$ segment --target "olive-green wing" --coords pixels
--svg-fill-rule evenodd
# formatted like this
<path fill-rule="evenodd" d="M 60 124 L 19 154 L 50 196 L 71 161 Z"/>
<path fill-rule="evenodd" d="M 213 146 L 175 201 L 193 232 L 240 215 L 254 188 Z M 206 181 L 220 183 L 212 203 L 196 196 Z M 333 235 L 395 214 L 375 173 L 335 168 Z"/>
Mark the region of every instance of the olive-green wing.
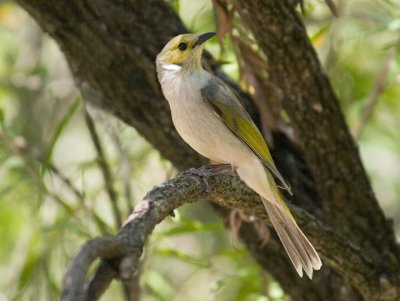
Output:
<path fill-rule="evenodd" d="M 276 168 L 269 150 L 263 137 L 258 129 L 246 111 L 243 107 L 234 93 L 221 81 L 217 78 L 212 79 L 201 89 L 201 93 L 204 100 L 207 101 L 214 111 L 223 121 L 228 128 L 242 141 L 249 147 L 266 166 L 279 180 L 287 191 L 292 194 L 289 186 Z"/>

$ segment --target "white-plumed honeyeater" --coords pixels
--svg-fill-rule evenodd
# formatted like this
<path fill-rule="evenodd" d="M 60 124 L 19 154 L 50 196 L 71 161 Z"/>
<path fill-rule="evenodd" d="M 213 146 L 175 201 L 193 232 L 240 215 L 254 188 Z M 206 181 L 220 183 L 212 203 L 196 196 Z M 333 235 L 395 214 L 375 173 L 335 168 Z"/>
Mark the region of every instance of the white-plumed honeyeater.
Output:
<path fill-rule="evenodd" d="M 298 274 L 302 276 L 304 271 L 311 278 L 314 270 L 320 269 L 321 261 L 314 248 L 299 228 L 288 208 L 275 182 L 274 177 L 291 193 L 290 189 L 275 166 L 267 145 L 261 134 L 236 96 L 225 83 L 202 68 L 201 63 L 201 57 L 203 49 L 203 43 L 215 35 L 214 33 L 206 33 L 201 35 L 189 34 L 179 35 L 168 42 L 156 59 L 158 77 L 164 94 L 169 103 L 172 114 L 173 123 L 181 137 L 194 149 L 202 155 L 216 162 L 231 164 L 236 170 L 240 178 L 252 189 L 259 194 L 273 225 L 291 260 Z"/>

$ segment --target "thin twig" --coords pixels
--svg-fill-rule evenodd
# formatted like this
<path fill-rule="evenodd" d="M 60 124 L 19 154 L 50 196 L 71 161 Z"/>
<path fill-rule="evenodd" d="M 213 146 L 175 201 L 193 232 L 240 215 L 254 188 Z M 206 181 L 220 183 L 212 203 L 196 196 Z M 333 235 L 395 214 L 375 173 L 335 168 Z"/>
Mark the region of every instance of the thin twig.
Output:
<path fill-rule="evenodd" d="M 140 286 L 139 282 L 140 278 L 140 273 L 135 273 L 128 281 L 124 281 L 123 283 L 124 293 L 126 300 L 131 301 L 139 301 L 140 299 Z"/>
<path fill-rule="evenodd" d="M 0 131 L 0 137 L 13 154 L 21 158 L 32 177 L 32 178 L 46 194 L 47 196 L 61 207 L 74 219 L 79 223 L 79 219 L 73 214 L 76 212 L 76 208 L 72 207 L 69 203 L 63 200 L 61 196 L 55 193 L 48 188 L 40 175 L 30 160 L 34 160 L 40 163 L 43 163 L 43 161 L 38 155 L 33 155 L 33 151 L 29 147 L 25 145 L 22 147 L 13 141 L 12 138 L 7 135 L 6 131 L 2 130 L 4 131 Z M 50 163 L 49 167 L 60 180 L 64 182 L 69 189 L 71 189 L 78 198 L 83 203 L 84 202 L 82 194 L 75 188 L 70 180 L 66 176 L 62 174 L 54 164 Z M 98 226 L 100 233 L 104 235 L 109 234 L 104 222 L 100 223 L 101 219 L 96 213 L 89 212 L 94 216 L 95 221 Z M 87 210 L 85 206 L 82 207 Z"/>
<path fill-rule="evenodd" d="M 132 204 L 135 203 L 132 195 L 131 182 L 131 178 L 132 174 L 128 155 L 125 148 L 123 146 L 119 136 L 113 125 L 108 122 L 104 121 L 103 124 L 107 133 L 108 133 L 117 148 L 119 155 L 119 161 L 121 177 L 124 183 L 125 199 L 124 197 L 127 208 L 127 212 L 132 212 L 134 208 Z M 125 281 L 123 281 L 122 285 L 124 296 L 126 301 L 140 301 L 140 287 L 139 283 L 140 277 L 139 267 L 134 275 L 134 276 Z"/>
<path fill-rule="evenodd" d="M 0 131 L 0 138 L 4 141 L 6 146 L 17 156 L 21 158 L 32 177 L 50 198 L 63 208 L 70 214 L 73 214 L 76 210 L 66 202 L 57 194 L 51 191 L 46 185 L 39 174 L 34 167 L 30 160 L 33 159 L 42 164 L 43 160 L 40 156 L 34 155 L 32 150 L 27 146 L 22 147 L 13 142 L 11 138 L 7 135 L 5 131 Z M 105 222 L 93 211 L 86 207 L 83 194 L 73 185 L 72 181 L 61 172 L 51 161 L 48 165 L 49 170 L 61 180 L 74 194 L 80 202 L 82 206 L 93 218 L 99 230 L 102 235 L 109 235 L 110 233 Z"/>
<path fill-rule="evenodd" d="M 7 134 L 5 130 L 1 128 L 0 133 L 0 139 L 4 141 L 5 145 L 11 150 L 11 152 L 15 154 L 16 156 L 21 158 L 32 177 L 34 179 L 38 181 L 39 183 L 42 182 L 36 171 L 32 164 L 22 151 L 21 147 L 17 146 Z"/>
<path fill-rule="evenodd" d="M 110 200 L 112 208 L 115 223 L 118 229 L 122 224 L 122 219 L 121 214 L 118 207 L 118 203 L 117 194 L 113 186 L 113 179 L 111 174 L 109 165 L 106 160 L 102 146 L 92 118 L 85 107 L 85 121 L 86 123 L 97 154 L 97 160 L 103 176 L 106 190 Z"/>
<path fill-rule="evenodd" d="M 33 180 L 38 184 L 40 188 L 44 190 L 48 196 L 49 196 L 70 214 L 75 210 L 58 195 L 50 191 L 46 186 L 43 181 L 41 177 L 36 170 L 32 163 L 28 157 L 25 152 L 26 149 L 21 147 L 12 141 L 12 139 L 8 136 L 4 130 L 0 130 L 0 139 L 4 141 L 5 144 L 15 156 L 19 157 L 23 161 L 25 166 L 31 175 Z"/>
<path fill-rule="evenodd" d="M 359 121 L 353 132 L 353 136 L 356 140 L 360 138 L 365 128 L 367 123 L 371 116 L 381 96 L 384 91 L 386 86 L 386 82 L 389 74 L 391 64 L 394 58 L 395 51 L 390 51 L 387 59 L 383 65 L 376 82 L 374 87 L 366 104 L 363 110 Z"/>
<path fill-rule="evenodd" d="M 328 7 L 332 13 L 335 17 L 339 17 L 339 12 L 335 3 L 333 0 L 325 0 L 326 3 Z"/>
<path fill-rule="evenodd" d="M 125 148 L 122 143 L 117 131 L 113 125 L 107 120 L 103 118 L 102 123 L 104 126 L 106 131 L 114 143 L 118 151 L 119 155 L 119 161 L 121 177 L 123 180 L 124 184 L 125 200 L 126 204 L 127 212 L 133 212 L 133 205 L 135 202 L 132 193 L 131 181 L 132 175 L 132 171 L 130 163 L 128 154 Z"/>
<path fill-rule="evenodd" d="M 59 170 L 54 164 L 50 162 L 48 167 L 50 171 L 60 179 L 70 190 L 83 205 L 84 202 L 84 195 L 73 185 L 72 181 Z"/>
<path fill-rule="evenodd" d="M 102 235 L 110 235 L 110 231 L 107 226 L 107 225 L 99 215 L 93 210 L 86 205 L 86 202 L 85 197 L 74 185 L 70 179 L 66 176 L 51 162 L 48 165 L 49 170 L 63 182 L 67 188 L 69 188 L 77 198 L 79 201 L 82 207 L 86 212 L 92 216 L 95 223 L 99 231 Z"/>

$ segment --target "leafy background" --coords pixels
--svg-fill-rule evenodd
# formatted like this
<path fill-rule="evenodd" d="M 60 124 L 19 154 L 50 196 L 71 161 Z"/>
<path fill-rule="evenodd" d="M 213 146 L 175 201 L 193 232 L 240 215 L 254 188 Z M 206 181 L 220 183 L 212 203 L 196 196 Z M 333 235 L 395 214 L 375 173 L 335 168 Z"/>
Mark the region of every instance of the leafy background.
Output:
<path fill-rule="evenodd" d="M 31 18 L 12 1 L 0 1 L 0 270 L 0 300 L 56 300 L 60 292 L 62 277 L 69 260 L 85 240 L 101 235 L 117 233 L 116 210 L 124 220 L 134 205 L 150 188 L 176 175 L 176 170 L 155 151 L 136 131 L 110 116 L 91 107 L 87 108 L 95 125 L 95 131 L 89 129 L 81 97 L 73 82 L 64 58 L 54 41 L 41 31 Z M 380 0 L 354 0 L 350 1 L 335 1 L 341 17 L 335 18 L 323 1 L 306 1 L 303 16 L 310 37 L 333 84 L 351 130 L 356 134 L 362 123 L 364 129 L 357 139 L 362 157 L 379 200 L 387 216 L 393 218 L 397 236 L 400 232 L 400 57 L 399 49 L 400 25 L 400 1 Z M 147 245 L 140 272 L 140 282 L 143 300 L 243 300 L 249 301 L 284 300 L 284 294 L 277 283 L 254 262 L 243 247 L 206 204 L 195 204 L 178 209 L 175 218 L 169 218 L 159 225 Z M 169 2 L 192 32 L 216 31 L 216 23 L 211 0 L 176 0 Z M 230 40 L 226 36 L 223 50 L 215 39 L 206 47 L 217 58 L 224 62 L 224 70 L 237 81 L 242 77 Z M 115 283 L 105 296 L 104 300 L 123 299 L 122 288 Z M 111 174 L 112 187 L 104 187 L 104 172 Z M 93 135 L 99 139 L 102 153 L 94 146 Z M 100 161 L 106 162 L 106 172 L 101 166 Z M 113 198 L 117 203 L 117 210 L 112 206 Z"/>

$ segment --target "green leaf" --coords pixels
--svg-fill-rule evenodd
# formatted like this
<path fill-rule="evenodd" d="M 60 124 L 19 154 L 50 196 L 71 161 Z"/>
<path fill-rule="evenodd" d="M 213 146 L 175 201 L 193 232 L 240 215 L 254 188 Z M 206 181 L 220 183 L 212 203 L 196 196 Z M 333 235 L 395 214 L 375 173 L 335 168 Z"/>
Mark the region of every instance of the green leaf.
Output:
<path fill-rule="evenodd" d="M 204 231 L 216 231 L 223 230 L 224 228 L 221 223 L 202 223 L 198 221 L 187 221 L 169 229 L 161 232 L 158 232 L 157 235 L 162 237 L 163 236 L 167 236 L 176 235 L 195 232 Z"/>
<path fill-rule="evenodd" d="M 155 270 L 148 270 L 144 275 L 146 287 L 150 290 L 150 292 L 157 297 L 157 300 L 171 300 L 174 295 L 175 291 L 171 284 L 166 277 L 159 272 Z"/>
<path fill-rule="evenodd" d="M 28 249 L 26 255 L 18 280 L 18 289 L 21 290 L 25 288 L 28 284 L 35 276 L 38 267 L 40 263 L 41 253 L 40 255 L 41 249 L 41 240 L 40 235 L 34 234 L 30 240 Z"/>
<path fill-rule="evenodd" d="M 181 251 L 166 248 L 164 249 L 158 248 L 160 249 L 155 249 L 157 254 L 167 256 L 174 257 L 180 260 L 196 266 L 207 268 L 210 264 L 206 261 L 200 258 L 197 258 Z"/>
<path fill-rule="evenodd" d="M 61 119 L 56 128 L 51 139 L 51 141 L 44 158 L 44 164 L 42 172 L 42 176 L 48 167 L 51 162 L 54 149 L 55 146 L 59 138 L 73 116 L 75 112 L 76 112 L 80 105 L 80 98 L 78 97 L 72 104 L 62 119 Z"/>
<path fill-rule="evenodd" d="M 0 124 L 3 124 L 4 122 L 4 113 L 3 109 L 0 108 Z"/>

